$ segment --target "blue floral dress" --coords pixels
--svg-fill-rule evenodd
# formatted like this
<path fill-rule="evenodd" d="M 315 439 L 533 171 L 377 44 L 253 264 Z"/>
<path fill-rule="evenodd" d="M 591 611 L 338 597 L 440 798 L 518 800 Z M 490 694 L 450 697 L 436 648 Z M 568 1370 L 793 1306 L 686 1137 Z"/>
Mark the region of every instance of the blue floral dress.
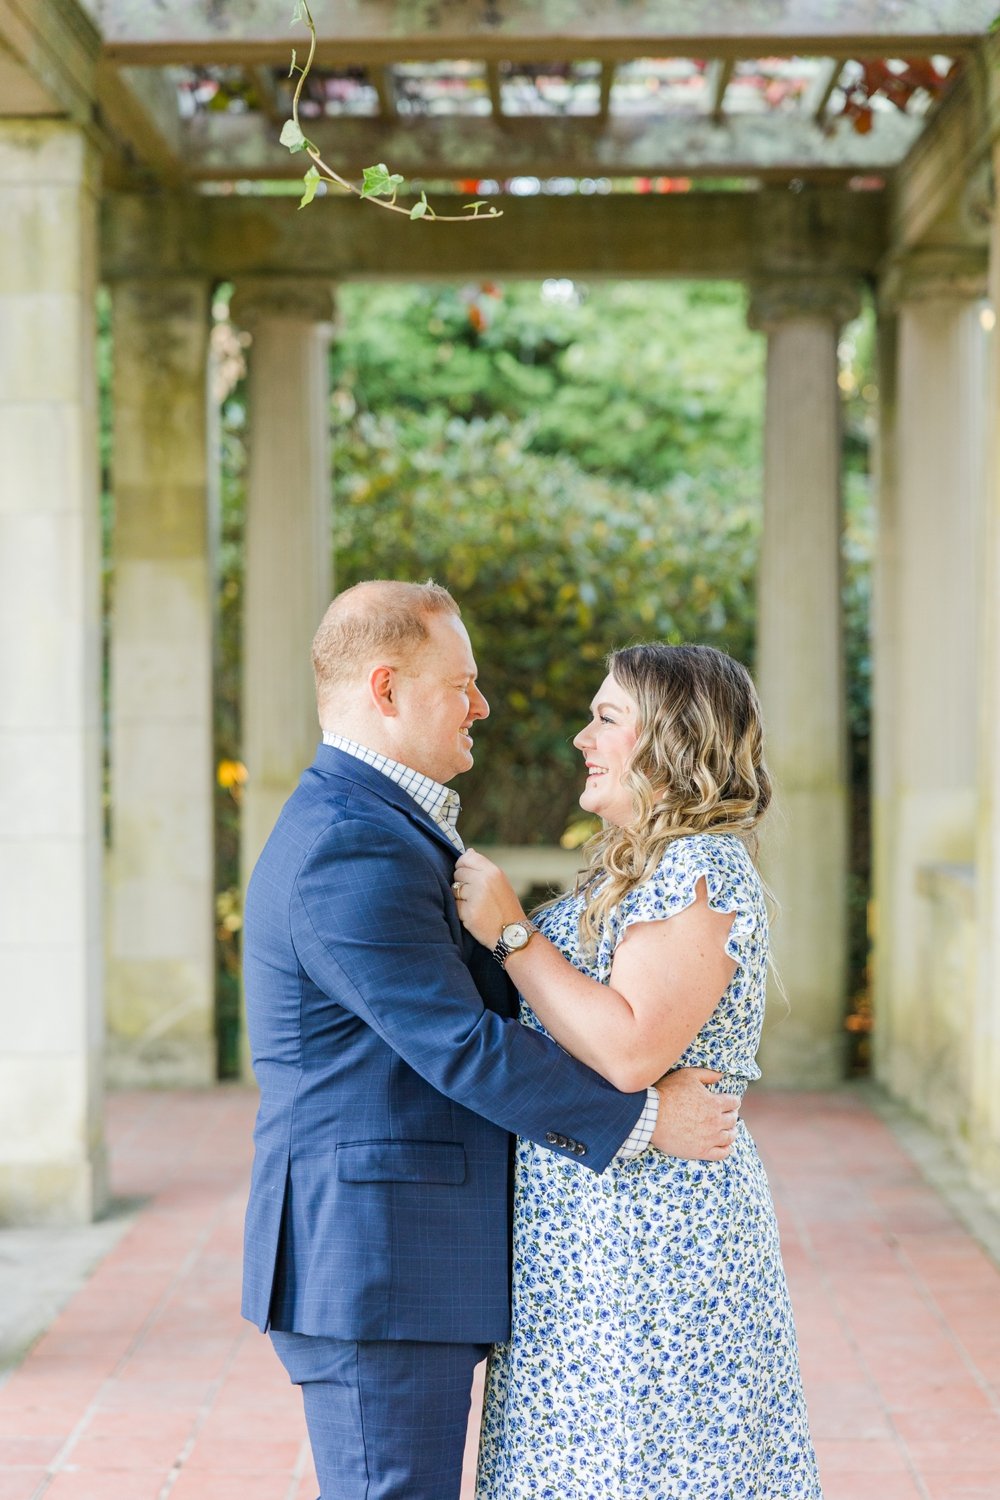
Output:
<path fill-rule="evenodd" d="M 724 1162 L 692 1162 L 650 1151 L 598 1174 L 524 1140 L 517 1142 L 512 1336 L 490 1359 L 475 1500 L 782 1500 L 822 1500 L 800 1380 L 796 1340 L 769 1186 L 751 1136 L 741 1122 L 731 1155 Z M 767 919 L 760 881 L 744 843 L 737 836 L 704 834 L 675 839 L 651 879 L 627 893 L 607 921 L 595 954 L 582 953 L 578 933 L 581 898 L 568 895 L 540 916 L 538 925 L 579 970 L 606 984 L 616 947 L 631 923 L 667 918 L 693 903 L 698 882 L 705 878 L 711 908 L 735 914 L 726 947 L 739 968 L 716 1009 L 678 1064 L 714 1068 L 725 1074 L 720 1089 L 741 1094 L 761 1074 L 754 1060 L 763 1021 L 767 959 Z M 542 1030 L 530 1008 L 522 1003 L 522 1024 Z"/>

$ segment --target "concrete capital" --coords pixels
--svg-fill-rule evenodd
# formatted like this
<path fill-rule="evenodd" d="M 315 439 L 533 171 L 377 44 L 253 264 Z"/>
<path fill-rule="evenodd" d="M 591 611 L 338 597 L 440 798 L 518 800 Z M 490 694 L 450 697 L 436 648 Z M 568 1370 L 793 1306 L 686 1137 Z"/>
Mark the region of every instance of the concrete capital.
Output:
<path fill-rule="evenodd" d="M 264 320 L 278 320 L 321 324 L 332 323 L 335 313 L 335 283 L 325 278 L 287 275 L 241 279 L 237 284 L 231 304 L 231 315 L 234 322 L 252 332 L 255 325 Z"/>
<path fill-rule="evenodd" d="M 988 270 L 988 252 L 986 248 L 970 247 L 945 248 L 929 247 L 891 258 L 882 269 L 877 292 L 879 307 L 892 312 L 903 303 L 936 299 L 976 300 L 987 296 Z"/>
<path fill-rule="evenodd" d="M 762 278 L 751 282 L 748 321 L 752 328 L 767 332 L 789 322 L 807 319 L 823 319 L 838 327 L 856 317 L 860 310 L 860 284 L 853 278 L 825 273 Z"/>

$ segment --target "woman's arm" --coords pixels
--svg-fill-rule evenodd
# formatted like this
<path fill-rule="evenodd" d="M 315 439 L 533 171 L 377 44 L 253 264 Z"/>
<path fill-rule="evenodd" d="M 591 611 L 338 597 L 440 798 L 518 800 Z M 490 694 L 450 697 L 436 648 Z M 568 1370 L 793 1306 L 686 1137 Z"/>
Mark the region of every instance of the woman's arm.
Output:
<path fill-rule="evenodd" d="M 572 1054 L 604 1075 L 621 1090 L 634 1091 L 654 1083 L 673 1067 L 717 1006 L 737 967 L 724 948 L 735 915 L 710 909 L 704 877 L 697 882 L 695 903 L 667 919 L 636 923 L 629 928 L 616 950 L 608 986 L 581 975 L 541 933 L 507 959 L 507 971 L 548 1032 Z M 493 948 L 504 925 L 525 917 L 518 900 L 504 874 L 486 858 L 469 849 L 459 860 L 454 877 L 461 886 L 459 911 L 465 925 L 482 944 Z"/>

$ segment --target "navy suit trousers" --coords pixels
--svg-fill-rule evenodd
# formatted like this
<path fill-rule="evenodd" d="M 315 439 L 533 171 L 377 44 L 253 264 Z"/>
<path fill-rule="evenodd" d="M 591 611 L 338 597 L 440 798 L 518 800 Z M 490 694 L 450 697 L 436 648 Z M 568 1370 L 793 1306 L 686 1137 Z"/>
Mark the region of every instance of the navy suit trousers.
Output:
<path fill-rule="evenodd" d="M 396 1341 L 350 1341 L 271 1330 L 270 1338 L 293 1383 L 302 1387 L 306 1418 L 322 1500 L 459 1500 L 463 1455 L 470 1408 L 473 1367 L 488 1355 L 489 1345 Z"/>

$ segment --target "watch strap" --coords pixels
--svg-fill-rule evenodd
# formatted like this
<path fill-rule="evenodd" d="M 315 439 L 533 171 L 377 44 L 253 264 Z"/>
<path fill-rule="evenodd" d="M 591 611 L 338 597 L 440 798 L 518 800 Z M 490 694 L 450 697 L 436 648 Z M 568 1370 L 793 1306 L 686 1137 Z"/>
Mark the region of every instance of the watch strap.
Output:
<path fill-rule="evenodd" d="M 505 943 L 502 933 L 492 951 L 493 956 L 501 967 L 505 967 L 506 960 L 512 952 L 520 951 L 527 946 L 527 942 L 515 948 Z M 539 930 L 536 925 L 528 919 L 521 923 L 504 925 L 521 925 L 526 928 L 529 942 L 531 936 Z"/>

